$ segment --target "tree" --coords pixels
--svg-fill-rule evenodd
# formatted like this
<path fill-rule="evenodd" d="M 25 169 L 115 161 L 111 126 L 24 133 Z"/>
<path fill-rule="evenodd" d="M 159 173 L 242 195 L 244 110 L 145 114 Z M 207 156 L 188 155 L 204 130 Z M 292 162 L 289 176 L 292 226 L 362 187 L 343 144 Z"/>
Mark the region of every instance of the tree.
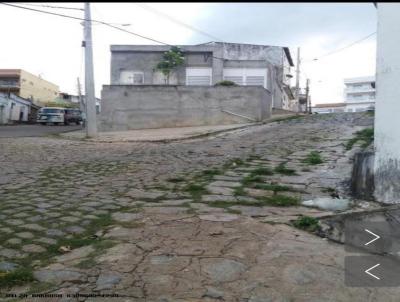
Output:
<path fill-rule="evenodd" d="M 165 76 L 165 80 L 166 84 L 169 84 L 170 73 L 178 67 L 184 64 L 184 60 L 185 60 L 182 52 L 179 47 L 174 46 L 168 51 L 163 54 L 162 61 L 157 64 L 156 69 L 157 70 L 158 70 Z"/>

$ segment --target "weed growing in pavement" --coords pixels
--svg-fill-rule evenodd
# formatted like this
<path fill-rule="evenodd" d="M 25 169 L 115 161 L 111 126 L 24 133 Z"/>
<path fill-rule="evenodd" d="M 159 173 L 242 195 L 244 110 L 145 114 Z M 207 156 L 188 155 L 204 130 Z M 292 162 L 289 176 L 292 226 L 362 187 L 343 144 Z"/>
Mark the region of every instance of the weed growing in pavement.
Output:
<path fill-rule="evenodd" d="M 348 141 L 344 148 L 347 150 L 351 150 L 355 144 L 359 141 L 363 141 L 361 147 L 365 149 L 367 147 L 373 142 L 374 138 L 374 129 L 372 128 L 367 128 L 356 132 L 354 137 Z"/>
<path fill-rule="evenodd" d="M 313 232 L 318 229 L 318 221 L 316 218 L 308 216 L 304 216 L 300 217 L 296 220 L 293 223 L 294 226 L 300 229 L 308 231 Z"/>
<path fill-rule="evenodd" d="M 324 162 L 319 152 L 315 151 L 311 151 L 303 161 L 303 163 L 305 163 L 311 165 L 315 165 L 320 164 Z"/>
<path fill-rule="evenodd" d="M 281 174 L 288 175 L 296 175 L 296 170 L 287 168 L 286 165 L 286 163 L 280 163 L 276 168 L 275 166 L 274 172 Z"/>

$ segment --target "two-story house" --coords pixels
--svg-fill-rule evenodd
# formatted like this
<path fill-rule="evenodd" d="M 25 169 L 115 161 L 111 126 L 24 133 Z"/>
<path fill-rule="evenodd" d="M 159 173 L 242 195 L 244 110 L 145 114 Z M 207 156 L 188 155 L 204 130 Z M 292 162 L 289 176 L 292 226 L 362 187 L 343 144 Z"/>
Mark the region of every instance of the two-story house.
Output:
<path fill-rule="evenodd" d="M 184 45 L 178 46 L 184 54 L 185 64 L 177 69 L 169 78 L 169 85 L 199 85 L 210 86 L 224 80 L 228 80 L 244 86 L 262 86 L 271 92 L 272 98 L 272 107 L 289 110 L 298 107 L 293 102 L 293 95 L 290 88 L 291 68 L 294 64 L 288 47 L 215 42 L 193 45 Z M 169 50 L 171 46 L 157 45 L 111 45 L 111 85 L 165 85 L 165 76 L 155 68 L 162 59 L 163 53 Z"/>

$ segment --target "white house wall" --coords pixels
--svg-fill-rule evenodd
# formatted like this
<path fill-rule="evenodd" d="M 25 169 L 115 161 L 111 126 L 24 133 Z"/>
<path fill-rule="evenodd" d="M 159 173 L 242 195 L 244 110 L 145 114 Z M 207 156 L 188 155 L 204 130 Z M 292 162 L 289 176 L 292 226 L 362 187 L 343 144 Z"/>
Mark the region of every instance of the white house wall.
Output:
<path fill-rule="evenodd" d="M 400 3 L 378 3 L 377 58 L 376 95 L 375 128 L 374 142 L 375 146 L 375 197 L 377 201 L 388 203 L 400 203 L 400 137 L 399 133 L 400 125 L 400 91 L 399 87 L 400 77 Z"/>

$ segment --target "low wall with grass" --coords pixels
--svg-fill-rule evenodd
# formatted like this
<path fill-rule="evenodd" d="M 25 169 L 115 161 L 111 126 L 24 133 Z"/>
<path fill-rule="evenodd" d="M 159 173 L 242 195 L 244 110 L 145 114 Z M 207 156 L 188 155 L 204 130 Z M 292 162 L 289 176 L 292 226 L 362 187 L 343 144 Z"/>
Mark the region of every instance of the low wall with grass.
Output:
<path fill-rule="evenodd" d="M 271 95 L 268 90 L 258 86 L 236 87 L 212 86 L 176 86 L 154 85 L 105 85 L 102 91 L 102 109 L 99 120 L 99 131 L 118 131 L 138 129 L 192 126 L 232 124 L 257 122 L 267 119 L 271 116 Z"/>

